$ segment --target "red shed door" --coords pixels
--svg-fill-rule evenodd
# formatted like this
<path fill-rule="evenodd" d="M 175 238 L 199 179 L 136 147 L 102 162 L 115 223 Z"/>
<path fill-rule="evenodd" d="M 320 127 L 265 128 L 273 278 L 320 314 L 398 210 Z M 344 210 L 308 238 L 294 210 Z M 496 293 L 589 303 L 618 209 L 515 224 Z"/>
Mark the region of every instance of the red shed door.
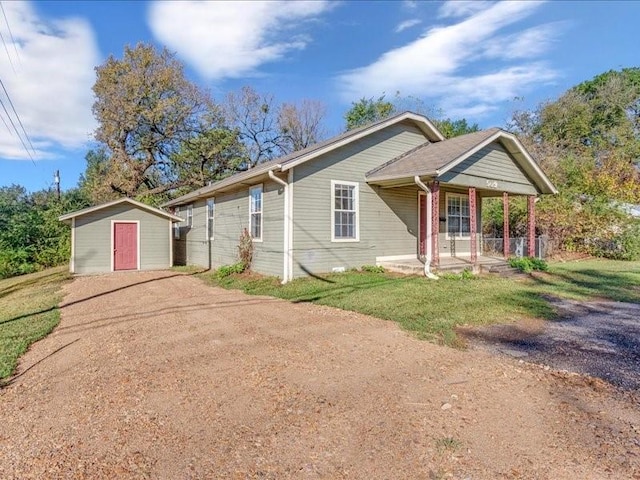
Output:
<path fill-rule="evenodd" d="M 138 225 L 135 223 L 114 223 L 114 249 L 113 253 L 114 257 L 114 270 L 128 270 L 137 269 L 137 229 Z"/>

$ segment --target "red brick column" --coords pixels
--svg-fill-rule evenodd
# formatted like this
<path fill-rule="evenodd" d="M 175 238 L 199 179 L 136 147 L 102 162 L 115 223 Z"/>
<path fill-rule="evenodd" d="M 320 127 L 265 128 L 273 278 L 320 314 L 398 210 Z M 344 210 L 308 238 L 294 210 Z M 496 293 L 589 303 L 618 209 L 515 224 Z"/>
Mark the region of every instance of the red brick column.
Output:
<path fill-rule="evenodd" d="M 471 263 L 475 265 L 477 262 L 477 212 L 476 214 L 477 208 L 476 187 L 469 187 L 468 192 L 470 216 L 470 245 Z"/>
<path fill-rule="evenodd" d="M 507 192 L 503 192 L 503 253 L 505 258 L 508 258 L 510 255 L 510 246 L 509 207 L 509 197 Z"/>
<path fill-rule="evenodd" d="M 431 217 L 432 223 L 431 227 L 432 231 L 432 267 L 438 267 L 439 263 L 439 246 L 438 242 L 439 238 L 439 219 L 440 215 L 439 208 L 439 181 L 434 181 L 431 186 L 432 196 L 432 213 Z"/>
<path fill-rule="evenodd" d="M 528 251 L 527 255 L 530 257 L 535 257 L 535 202 L 536 196 L 529 196 L 528 199 Z"/>

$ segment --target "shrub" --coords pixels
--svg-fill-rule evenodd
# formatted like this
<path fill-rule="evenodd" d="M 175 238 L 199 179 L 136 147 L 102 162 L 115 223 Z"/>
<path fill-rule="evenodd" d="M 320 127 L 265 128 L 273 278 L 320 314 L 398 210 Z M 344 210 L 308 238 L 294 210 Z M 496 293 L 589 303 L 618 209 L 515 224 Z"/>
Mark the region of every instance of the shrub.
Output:
<path fill-rule="evenodd" d="M 243 265 L 243 271 L 250 269 L 252 261 L 254 248 L 251 235 L 248 230 L 244 228 L 239 238 L 238 251 L 240 263 Z"/>
<path fill-rule="evenodd" d="M 456 273 L 444 272 L 438 274 L 439 278 L 446 280 L 477 280 L 480 278 L 467 268 L 460 273 Z"/>
<path fill-rule="evenodd" d="M 547 271 L 549 268 L 547 262 L 541 259 L 530 257 L 513 257 L 508 260 L 510 266 L 519 270 L 524 273 L 530 273 L 535 270 L 538 271 Z"/>
<path fill-rule="evenodd" d="M 229 265 L 222 266 L 217 269 L 215 273 L 216 278 L 221 279 L 229 276 L 233 274 L 239 274 L 245 272 L 246 268 L 243 262 L 237 262 L 237 263 Z"/>
<path fill-rule="evenodd" d="M 361 267 L 361 271 L 365 272 L 374 273 L 384 273 L 385 271 L 384 267 L 380 266 L 372 265 L 364 265 Z"/>
<path fill-rule="evenodd" d="M 607 242 L 602 242 L 594 253 L 599 256 L 616 260 L 624 260 L 631 261 L 640 259 L 640 222 L 636 221 L 626 226 L 617 236 Z"/>

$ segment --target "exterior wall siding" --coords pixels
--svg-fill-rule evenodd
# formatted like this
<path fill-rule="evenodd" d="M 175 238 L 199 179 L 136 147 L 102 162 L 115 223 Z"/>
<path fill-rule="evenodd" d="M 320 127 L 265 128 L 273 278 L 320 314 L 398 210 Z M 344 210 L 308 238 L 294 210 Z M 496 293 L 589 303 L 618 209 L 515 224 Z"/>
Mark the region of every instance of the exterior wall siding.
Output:
<path fill-rule="evenodd" d="M 419 129 L 409 124 L 399 124 L 359 140 L 316 159 L 294 167 L 293 212 L 293 275 L 297 277 L 312 274 L 328 272 L 337 267 L 351 268 L 376 263 L 376 257 L 407 255 L 417 255 L 418 219 L 417 186 L 388 189 L 367 185 L 364 173 L 425 142 L 425 137 Z M 331 180 L 358 182 L 359 194 L 359 242 L 332 242 Z"/>
<path fill-rule="evenodd" d="M 170 267 L 170 251 L 172 247 L 169 236 L 170 220 L 143 210 L 124 204 L 110 207 L 77 217 L 75 221 L 74 263 L 74 272 L 80 274 L 85 274 L 107 272 L 111 271 L 112 252 L 111 247 L 111 222 L 121 220 L 130 221 L 139 220 L 140 254 L 140 270 L 166 269 Z"/>
<path fill-rule="evenodd" d="M 506 191 L 510 193 L 531 195 L 538 193 L 533 184 L 506 151 L 499 142 L 494 142 L 480 150 L 448 172 L 442 175 L 438 180 L 451 184 L 470 186 L 485 189 L 492 189 L 498 191 Z"/>
<path fill-rule="evenodd" d="M 207 219 L 206 198 L 193 202 L 193 224 L 191 228 L 182 227 L 182 235 L 186 240 L 187 264 L 214 268 L 235 263 L 239 260 L 238 253 L 239 238 L 244 228 L 249 228 L 249 184 L 240 189 L 227 193 L 221 193 L 214 196 L 215 202 L 213 240 L 209 241 L 207 237 Z M 262 241 L 255 241 L 252 269 L 258 273 L 283 277 L 283 254 L 284 196 L 283 189 L 273 181 L 263 181 L 263 210 Z M 185 216 L 184 210 L 187 206 L 182 206 L 180 216 Z"/>

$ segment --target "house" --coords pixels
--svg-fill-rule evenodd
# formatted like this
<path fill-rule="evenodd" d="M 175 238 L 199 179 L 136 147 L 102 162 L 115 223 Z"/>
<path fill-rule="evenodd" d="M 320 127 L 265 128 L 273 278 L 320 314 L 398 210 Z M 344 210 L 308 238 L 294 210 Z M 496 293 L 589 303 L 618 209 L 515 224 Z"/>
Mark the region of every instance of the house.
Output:
<path fill-rule="evenodd" d="M 422 261 L 426 267 L 438 268 L 442 258 L 465 257 L 475 266 L 481 254 L 481 230 L 482 198 L 502 197 L 507 208 L 509 195 L 527 196 L 529 212 L 529 252 L 533 250 L 535 227 L 535 200 L 538 195 L 556 193 L 556 189 L 514 135 L 496 128 L 469 134 L 447 140 L 426 117 L 410 112 L 405 113 L 356 129 L 289 155 L 270 161 L 165 203 L 183 221 L 174 225 L 174 249 L 177 262 L 212 268 L 237 262 L 240 233 L 246 228 L 253 238 L 254 254 L 252 270 L 264 274 L 278 276 L 285 282 L 297 277 L 393 261 Z M 505 242 L 505 255 L 509 255 L 507 238 Z"/>
<path fill-rule="evenodd" d="M 59 220 L 71 225 L 71 250 L 70 269 L 71 273 L 84 274 L 110 272 L 122 270 L 149 270 L 170 268 L 173 264 L 172 237 L 173 233 L 172 224 L 183 220 L 164 211 L 127 198 L 121 199 L 59 216 Z"/>

